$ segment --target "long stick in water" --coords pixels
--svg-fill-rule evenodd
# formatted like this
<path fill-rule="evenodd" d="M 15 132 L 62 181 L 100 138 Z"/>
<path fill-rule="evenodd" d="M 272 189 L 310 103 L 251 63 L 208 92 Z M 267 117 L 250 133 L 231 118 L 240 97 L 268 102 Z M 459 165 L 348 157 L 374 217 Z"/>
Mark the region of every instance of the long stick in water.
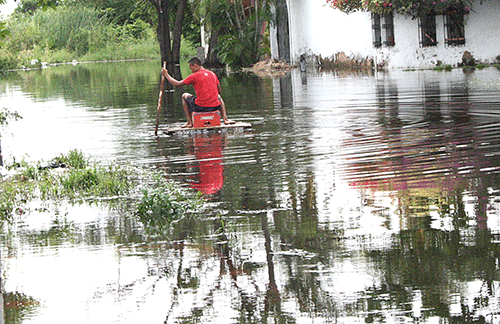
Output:
<path fill-rule="evenodd" d="M 156 123 L 155 132 L 155 136 L 159 135 L 158 134 L 158 131 L 160 115 L 161 107 L 162 103 L 162 99 L 164 88 L 164 82 L 165 78 L 162 73 L 160 88 L 158 104 L 157 113 Z M 164 62 L 163 67 L 164 68 L 166 68 L 166 62 Z"/>

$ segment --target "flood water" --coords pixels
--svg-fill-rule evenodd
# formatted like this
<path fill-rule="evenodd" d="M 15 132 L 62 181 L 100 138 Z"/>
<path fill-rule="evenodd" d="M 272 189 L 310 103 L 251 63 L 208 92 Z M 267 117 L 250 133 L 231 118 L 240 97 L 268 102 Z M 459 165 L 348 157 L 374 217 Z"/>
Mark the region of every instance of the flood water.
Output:
<path fill-rule="evenodd" d="M 1 142 L 4 160 L 47 160 L 76 148 L 101 161 L 113 160 L 159 171 L 184 187 L 203 192 L 211 209 L 190 229 L 177 229 L 167 241 L 155 241 L 145 235 L 142 224 L 125 208 L 60 205 L 57 212 L 44 213 L 33 211 L 4 226 L 1 235 L 3 318 L 5 323 L 456 323 L 500 323 L 500 71 L 494 68 L 470 71 L 393 71 L 386 73 L 293 72 L 282 78 L 260 78 L 242 73 L 221 76 L 222 93 L 231 119 L 253 123 L 253 131 L 217 134 L 154 136 L 160 75 L 156 61 L 70 65 L 4 75 L 0 81 L 0 106 L 16 110 L 24 119 L 12 122 L 2 132 Z M 179 90 L 166 96 L 165 110 L 161 117 L 161 128 L 184 123 Z"/>

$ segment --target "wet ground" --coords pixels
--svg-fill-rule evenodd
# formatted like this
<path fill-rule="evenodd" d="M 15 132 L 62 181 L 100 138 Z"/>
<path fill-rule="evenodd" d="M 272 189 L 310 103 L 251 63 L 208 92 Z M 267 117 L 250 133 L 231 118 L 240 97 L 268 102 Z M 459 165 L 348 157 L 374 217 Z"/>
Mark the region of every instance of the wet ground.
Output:
<path fill-rule="evenodd" d="M 175 229 L 168 240 L 155 241 L 145 235 L 142 225 L 124 204 L 115 208 L 57 205 L 57 212 L 41 213 L 34 211 L 20 216 L 15 224 L 4 226 L 1 237 L 3 316 L 6 323 L 448 323 L 500 322 L 499 248 L 500 236 L 500 71 L 494 68 L 466 72 L 398 71 L 387 73 L 301 73 L 295 70 L 283 78 L 258 78 L 244 73 L 221 76 L 223 96 L 232 119 L 253 123 L 252 132 L 154 137 L 160 72 L 153 61 L 52 67 L 43 70 L 9 74 L 0 81 L 0 106 L 18 111 L 24 119 L 11 123 L 2 133 L 2 148 L 5 161 L 49 159 L 75 148 L 103 161 L 112 160 L 158 171 L 187 188 L 203 192 L 212 209 L 188 227 Z M 167 95 L 161 128 L 183 123 L 179 91 Z"/>

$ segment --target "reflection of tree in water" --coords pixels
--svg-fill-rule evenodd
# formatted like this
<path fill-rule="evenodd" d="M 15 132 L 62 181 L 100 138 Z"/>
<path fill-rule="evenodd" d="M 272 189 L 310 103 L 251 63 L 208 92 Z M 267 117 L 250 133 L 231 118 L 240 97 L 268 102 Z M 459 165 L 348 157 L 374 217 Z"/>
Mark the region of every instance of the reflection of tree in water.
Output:
<path fill-rule="evenodd" d="M 368 259 L 381 273 L 381 282 L 358 292 L 358 297 L 355 301 L 343 300 L 338 303 L 333 296 L 323 290 L 320 284 L 322 275 L 310 270 L 317 270 L 318 262 L 328 268 L 348 257 L 335 256 L 335 251 L 344 250 L 342 244 L 328 244 L 328 238 L 332 233 L 317 231 L 306 240 L 302 238 L 294 240 L 288 232 L 287 246 L 291 249 L 301 247 L 311 252 L 311 246 L 322 246 L 324 250 L 331 251 L 308 261 L 294 256 L 284 257 L 290 270 L 288 274 L 289 282 L 285 288 L 287 297 L 292 293 L 296 296 L 302 312 L 333 318 L 341 318 L 347 316 L 359 317 L 364 315 L 367 322 L 383 322 L 398 312 L 401 316 L 419 318 L 423 320 L 436 316 L 458 322 L 471 323 L 479 318 L 477 312 L 496 303 L 495 283 L 500 279 L 496 266 L 500 255 L 500 249 L 493 241 L 493 237 L 488 230 L 477 228 L 473 231 L 464 220 L 463 202 L 457 199 L 452 206 L 455 229 L 450 232 L 432 229 L 430 216 L 413 218 L 409 229 L 401 231 L 392 238 L 392 244 L 388 250 L 370 249 L 363 250 Z M 468 304 L 467 298 L 471 298 L 471 293 L 465 290 L 466 283 L 480 280 L 483 285 L 480 296 L 474 297 L 473 307 Z M 454 294 L 461 297 L 456 301 L 449 300 Z M 300 242 L 308 242 L 306 247 Z M 298 235 L 306 233 L 295 231 Z"/>
<path fill-rule="evenodd" d="M 5 277 L 3 262 L 2 257 L 6 257 L 3 254 L 0 258 L 0 323 L 9 323 L 15 324 L 22 323 L 24 319 L 33 314 L 40 305 L 39 301 L 32 297 L 20 292 L 4 292 L 4 286 L 3 281 Z M 9 248 L 7 256 L 12 256 L 13 251 Z"/>
<path fill-rule="evenodd" d="M 258 323 L 273 320 L 277 323 L 295 323 L 294 319 L 288 314 L 282 313 L 281 299 L 275 279 L 273 259 L 269 232 L 267 226 L 267 220 L 264 215 L 261 219 L 261 223 L 264 234 L 267 265 L 269 278 L 265 292 L 261 291 L 253 272 L 261 268 L 260 264 L 242 262 L 237 256 L 232 249 L 226 226 L 221 218 L 214 220 L 213 224 L 214 234 L 214 252 L 219 260 L 219 276 L 210 289 L 203 297 L 204 305 L 194 307 L 189 311 L 189 315 L 182 315 L 176 318 L 174 322 L 198 322 L 209 310 L 215 303 L 214 299 L 217 294 L 226 289 L 222 282 L 229 275 L 232 289 L 237 292 L 237 298 L 231 298 L 231 308 L 237 310 L 238 314 L 237 323 Z M 182 265 L 180 260 L 178 276 L 179 283 L 185 270 L 181 270 Z M 173 294 L 180 294 L 178 290 Z M 166 324 L 170 317 L 167 316 Z M 178 288 L 183 288 L 178 284 Z"/>
<path fill-rule="evenodd" d="M 397 90 L 390 96 L 391 86 L 382 82 L 377 89 L 380 128 L 381 136 L 367 141 L 361 140 L 354 143 L 358 150 L 375 146 L 388 147 L 389 151 L 377 157 L 376 162 L 353 162 L 350 172 L 360 188 L 366 185 L 373 191 L 382 191 L 394 190 L 397 197 L 398 214 L 401 228 L 398 234 L 394 235 L 389 250 L 367 250 L 371 259 L 382 272 L 382 283 L 369 288 L 362 293 L 358 303 L 360 310 L 370 314 L 366 321 L 380 321 L 388 315 L 383 309 L 392 309 L 409 312 L 409 316 L 425 319 L 435 315 L 456 322 L 470 323 L 484 321 L 480 313 L 492 316 L 491 309 L 496 308 L 495 301 L 498 297 L 494 287 L 498 277 L 496 266 L 499 257 L 498 248 L 493 236 L 487 228 L 487 208 L 492 202 L 487 191 L 498 187 L 497 177 L 494 173 L 480 171 L 500 165 L 495 153 L 498 137 L 491 122 L 480 125 L 470 117 L 467 87 L 462 84 L 451 84 L 447 97 L 441 95 L 438 83 L 426 83 L 423 90 L 423 118 L 418 126 L 404 129 L 389 121 L 395 119 L 386 117 L 386 109 L 396 97 L 396 106 L 405 106 L 397 104 Z M 468 284 L 481 281 L 483 286 L 477 296 L 468 290 Z M 474 214 L 467 213 L 465 200 L 469 196 L 474 197 Z M 393 177 L 388 182 L 377 175 L 385 171 Z M 436 223 L 449 222 L 450 226 L 437 225 L 440 230 L 436 229 Z M 377 207 L 372 200 L 371 207 Z M 354 177 L 363 172 L 361 177 Z"/>
<path fill-rule="evenodd" d="M 473 246 L 467 239 L 472 239 L 460 235 L 459 229 L 450 232 L 421 228 L 401 232 L 393 243 L 391 249 L 382 253 L 378 251 L 370 251 L 370 257 L 383 271 L 384 276 L 382 285 L 378 287 L 373 287 L 364 292 L 368 301 L 368 311 L 377 315 L 371 315 L 377 317 L 383 317 L 382 309 L 392 308 L 410 311 L 407 307 L 414 301 L 415 291 L 419 291 L 421 295 L 421 319 L 433 316 L 466 320 L 470 314 L 489 304 L 494 306 L 496 298 L 491 290 L 499 277 L 496 270 L 499 254 L 498 245 L 491 243 L 489 232 L 479 229 L 474 237 L 476 241 Z M 471 309 L 462 308 L 462 314 L 450 313 L 450 294 L 460 294 L 464 299 L 462 283 L 469 282 L 475 280 L 482 281 L 488 292 L 487 296 L 482 296 L 482 305 L 477 304 Z M 468 302 L 463 299 L 459 302 L 465 306 Z"/>
<path fill-rule="evenodd" d="M 23 322 L 28 317 L 35 312 L 38 306 L 39 308 L 40 302 L 31 297 L 19 292 L 9 292 L 7 293 L 3 293 L 3 301 L 4 317 L 5 323 L 14 324 L 19 324 Z M 0 322 L 4 323 L 2 318 Z"/>
<path fill-rule="evenodd" d="M 292 206 L 291 210 L 274 212 L 275 231 L 279 236 L 281 248 L 284 253 L 283 258 L 287 268 L 288 277 L 280 280 L 285 283 L 283 287 L 283 293 L 289 300 L 293 296 L 300 311 L 313 317 L 319 316 L 332 319 L 337 317 L 338 311 L 336 303 L 326 291 L 321 287 L 320 280 L 321 275 L 317 272 L 319 264 L 327 264 L 332 252 L 339 248 L 338 238 L 342 236 L 342 230 L 332 229 L 325 230 L 318 221 L 317 194 L 313 176 L 310 170 L 303 175 L 306 180 L 302 185 L 296 181 L 290 181 L 290 186 Z M 305 251 L 315 253 L 313 258 L 303 258 L 300 251 Z M 268 262 L 269 267 L 272 262 Z"/>
<path fill-rule="evenodd" d="M 298 311 L 306 316 L 326 319 L 334 321 L 344 318 L 365 318 L 366 322 L 381 322 L 399 317 L 425 320 L 435 316 L 457 322 L 472 323 L 477 310 L 495 303 L 495 283 L 498 279 L 496 264 L 500 255 L 489 231 L 469 226 L 472 216 L 465 212 L 463 194 L 459 192 L 435 200 L 421 197 L 408 197 L 415 208 L 409 209 L 400 216 L 407 219 L 403 229 L 387 238 L 390 245 L 385 248 L 360 247 L 353 254 L 346 249 L 345 241 L 354 239 L 345 237 L 345 232 L 336 228 L 327 228 L 318 221 L 313 177 L 305 177 L 311 180 L 294 187 L 296 205 L 290 210 L 276 209 L 271 212 L 259 212 L 260 217 L 251 218 L 253 229 L 260 225 L 264 239 L 268 280 L 264 291 L 257 284 L 262 275 L 259 271 L 263 265 L 246 264 L 240 253 L 232 226 L 239 221 L 224 218 L 215 220 L 212 229 L 205 233 L 215 232 L 215 254 L 219 260 L 219 276 L 208 293 L 204 293 L 204 305 L 193 306 L 189 312 L 175 319 L 182 322 L 201 321 L 203 317 L 209 316 L 211 307 L 218 302 L 218 294 L 228 294 L 222 282 L 229 277 L 231 288 L 238 296 L 231 299 L 232 309 L 237 311 L 239 323 L 267 322 L 294 323 L 296 313 L 290 313 L 286 305 L 291 302 L 295 303 Z M 334 265 L 357 260 L 353 258 L 361 258 L 377 271 L 375 283 L 355 293 L 355 298 L 343 299 L 342 293 L 327 291 L 323 285 L 325 274 L 334 269 Z M 430 203 L 438 205 L 440 217 L 452 219 L 453 230 L 448 231 L 432 229 L 428 207 Z M 483 282 L 481 293 L 470 307 L 467 300 L 472 295 L 465 290 L 467 283 L 477 280 Z M 181 270 L 178 277 L 192 278 L 197 271 L 188 272 Z M 202 280 L 182 279 L 187 282 L 197 282 L 202 285 Z M 281 272 L 276 272 L 276 264 L 280 264 Z M 481 204 L 477 210 L 486 210 Z M 268 224 L 272 216 L 273 226 Z"/>

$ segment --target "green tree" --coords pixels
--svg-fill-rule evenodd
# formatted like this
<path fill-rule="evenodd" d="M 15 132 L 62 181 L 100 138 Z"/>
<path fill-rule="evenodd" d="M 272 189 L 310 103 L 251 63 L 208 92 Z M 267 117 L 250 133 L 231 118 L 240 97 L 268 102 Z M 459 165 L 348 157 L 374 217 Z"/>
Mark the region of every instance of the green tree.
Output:
<path fill-rule="evenodd" d="M 161 61 L 167 63 L 168 70 L 172 72 L 175 79 L 182 79 L 179 63 L 180 61 L 180 51 L 182 31 L 182 27 L 187 5 L 187 0 L 180 0 L 176 1 L 172 0 L 149 0 L 149 2 L 155 9 L 158 16 L 157 35 L 160 48 Z"/>
<path fill-rule="evenodd" d="M 46 9 L 50 7 L 54 7 L 58 4 L 58 0 L 35 0 L 30 2 L 34 2 L 34 6 L 40 7 L 44 9 Z M 1 21 L 0 24 L 0 46 L 2 45 L 5 38 L 9 35 L 9 31 L 6 29 L 6 25 L 5 22 Z M 0 0 L 0 5 L 6 3 L 6 0 Z"/>
<path fill-rule="evenodd" d="M 190 7 L 190 3 L 186 0 L 87 0 L 67 0 L 81 3 L 83 5 L 90 5 L 98 9 L 106 12 L 108 16 L 114 23 L 132 28 L 139 21 L 144 21 L 157 28 L 157 38 L 159 43 L 162 62 L 167 62 L 168 67 L 173 73 L 175 77 L 180 78 L 180 71 L 179 67 L 181 42 L 182 38 L 187 39 L 196 46 L 200 43 L 200 27 L 199 20 L 193 17 Z"/>
<path fill-rule="evenodd" d="M 38 0 L 21 0 L 18 5 L 15 9 L 14 12 L 20 14 L 31 14 L 35 12 L 39 7 Z"/>
<path fill-rule="evenodd" d="M 7 31 L 5 22 L 1 21 L 0 24 L 0 42 L 4 40 L 8 35 L 8 29 Z M 0 5 L 6 3 L 6 0 L 0 0 Z"/>
<path fill-rule="evenodd" d="M 267 32 L 269 24 L 274 22 L 272 11 L 274 0 L 258 0 L 254 1 L 244 0 L 216 0 L 212 1 L 206 0 L 194 0 L 195 8 L 195 12 L 202 22 L 205 29 L 210 35 L 207 61 L 208 65 L 215 66 L 220 64 L 220 62 L 225 63 L 234 68 L 245 66 L 249 66 L 255 63 L 264 56 L 269 53 L 269 49 L 266 30 Z"/>

